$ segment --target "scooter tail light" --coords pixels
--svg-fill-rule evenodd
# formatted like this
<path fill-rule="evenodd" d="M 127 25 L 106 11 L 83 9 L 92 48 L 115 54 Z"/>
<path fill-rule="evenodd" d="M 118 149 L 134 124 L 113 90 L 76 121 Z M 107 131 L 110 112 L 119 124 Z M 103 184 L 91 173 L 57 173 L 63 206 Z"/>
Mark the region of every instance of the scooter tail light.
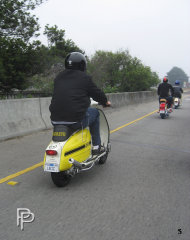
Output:
<path fill-rule="evenodd" d="M 160 110 L 165 110 L 165 104 L 160 104 Z"/>
<path fill-rule="evenodd" d="M 53 150 L 46 150 L 46 154 L 49 155 L 53 156 L 51 155 L 57 155 L 57 151 Z"/>

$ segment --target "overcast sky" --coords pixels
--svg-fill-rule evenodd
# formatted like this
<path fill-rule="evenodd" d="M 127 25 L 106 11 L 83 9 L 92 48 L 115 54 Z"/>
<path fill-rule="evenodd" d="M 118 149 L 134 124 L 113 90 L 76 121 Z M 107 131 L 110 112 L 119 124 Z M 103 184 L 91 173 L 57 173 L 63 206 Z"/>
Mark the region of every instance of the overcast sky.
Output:
<path fill-rule="evenodd" d="M 34 14 L 38 17 L 42 33 L 46 24 L 52 26 L 57 25 L 59 29 L 64 29 L 66 33 L 66 39 L 72 39 L 79 47 L 85 51 L 88 56 L 93 55 L 96 50 L 112 51 L 114 52 L 121 49 L 124 50 L 128 49 L 130 53 L 133 57 L 138 57 L 146 65 L 150 66 L 152 70 L 158 73 L 161 79 L 174 66 L 182 68 L 189 77 L 190 75 L 190 0 L 48 0 L 35 10 Z M 39 39 L 46 45 L 45 37 Z"/>

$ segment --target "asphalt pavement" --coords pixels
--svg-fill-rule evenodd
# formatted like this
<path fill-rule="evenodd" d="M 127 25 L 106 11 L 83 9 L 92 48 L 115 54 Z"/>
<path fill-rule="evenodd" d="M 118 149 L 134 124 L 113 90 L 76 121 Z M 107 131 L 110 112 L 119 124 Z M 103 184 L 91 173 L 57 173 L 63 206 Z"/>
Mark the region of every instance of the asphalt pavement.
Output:
<path fill-rule="evenodd" d="M 93 240 L 97 239 L 102 240 L 178 240 L 190 240 L 190 93 L 185 93 L 182 106 L 178 109 L 174 110 L 167 119 L 161 119 L 158 113 L 151 113 L 158 108 L 158 102 L 145 103 L 137 105 L 132 105 L 117 109 L 113 108 L 105 111 L 110 125 L 110 130 L 119 129 L 111 134 L 111 140 L 112 150 L 105 165 L 98 165 L 89 171 L 77 174 L 66 188 L 58 188 L 53 185 L 49 173 L 44 173 L 42 167 L 38 167 L 21 175 L 21 171 L 43 161 L 43 154 L 51 138 L 52 130 L 44 131 L 6 141 L 0 143 L 0 240 L 7 240 L 61 240 Z M 17 224 L 17 208 L 27 208 L 36 216 L 32 223 L 25 223 L 23 231 Z M 1 183 L 3 178 L 19 172 L 18 176 Z M 16 185 L 8 185 L 11 180 Z"/>

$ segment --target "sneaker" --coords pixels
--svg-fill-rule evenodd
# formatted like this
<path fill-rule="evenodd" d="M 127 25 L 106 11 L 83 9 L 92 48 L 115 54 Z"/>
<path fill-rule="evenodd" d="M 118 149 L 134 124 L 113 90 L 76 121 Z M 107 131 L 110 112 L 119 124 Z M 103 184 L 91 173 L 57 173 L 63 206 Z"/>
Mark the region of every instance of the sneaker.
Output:
<path fill-rule="evenodd" d="M 100 145 L 98 148 L 94 149 L 92 149 L 92 155 L 97 155 L 101 154 L 106 151 L 104 146 Z"/>
<path fill-rule="evenodd" d="M 170 113 L 173 112 L 172 108 L 169 108 L 169 111 Z"/>

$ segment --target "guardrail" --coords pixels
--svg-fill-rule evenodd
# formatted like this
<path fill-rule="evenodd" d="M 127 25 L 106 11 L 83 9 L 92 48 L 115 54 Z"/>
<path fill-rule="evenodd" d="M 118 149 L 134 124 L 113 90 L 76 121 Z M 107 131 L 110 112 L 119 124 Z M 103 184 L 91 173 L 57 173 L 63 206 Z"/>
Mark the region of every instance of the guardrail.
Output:
<path fill-rule="evenodd" d="M 34 98 L 18 99 L 0 100 L 0 141 L 5 140 L 11 138 L 20 136 L 41 130 L 50 129 L 52 126 L 50 120 L 50 116 L 49 107 L 51 99 L 50 96 L 46 98 Z M 113 107 L 119 107 L 136 103 L 140 103 L 148 101 L 156 100 L 156 92 L 152 91 L 148 91 L 144 92 L 134 92 L 116 93 L 106 94 L 108 98 L 111 102 Z"/>

